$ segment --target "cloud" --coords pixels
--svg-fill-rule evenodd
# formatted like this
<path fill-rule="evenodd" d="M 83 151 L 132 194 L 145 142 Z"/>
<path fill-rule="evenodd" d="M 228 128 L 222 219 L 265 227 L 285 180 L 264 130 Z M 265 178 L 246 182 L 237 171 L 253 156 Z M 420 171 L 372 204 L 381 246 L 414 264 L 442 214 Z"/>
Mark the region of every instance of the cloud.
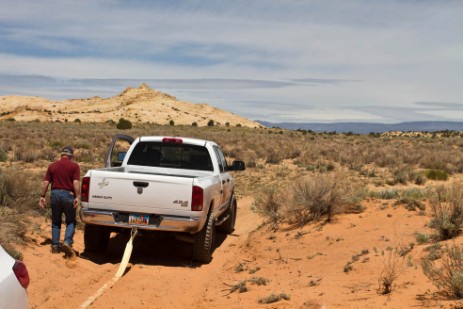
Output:
<path fill-rule="evenodd" d="M 432 109 L 439 109 L 446 108 L 456 110 L 463 110 L 463 103 L 459 103 L 441 102 L 416 102 L 415 104 L 417 105 L 426 107 Z"/>
<path fill-rule="evenodd" d="M 325 0 L 303 1 L 292 0 L 214 1 L 135 1 L 109 0 L 79 1 L 26 0 L 13 2 L 4 1 L 0 15 L 0 94 L 42 95 L 52 98 L 85 97 L 89 95 L 112 96 L 127 86 L 136 86 L 145 81 L 155 89 L 168 92 L 185 101 L 203 102 L 244 115 L 298 119 L 346 119 L 392 121 L 405 118 L 416 119 L 445 119 L 450 114 L 437 112 L 455 108 L 434 104 L 435 114 L 427 102 L 460 102 L 462 97 L 461 76 L 463 69 L 463 43 L 461 38 L 463 1 L 409 1 Z"/>

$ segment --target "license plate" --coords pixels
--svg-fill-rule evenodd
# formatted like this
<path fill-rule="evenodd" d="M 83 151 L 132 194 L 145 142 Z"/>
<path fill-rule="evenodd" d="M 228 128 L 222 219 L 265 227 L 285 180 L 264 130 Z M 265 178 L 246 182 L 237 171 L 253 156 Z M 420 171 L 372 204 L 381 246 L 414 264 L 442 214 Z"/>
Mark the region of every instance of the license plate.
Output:
<path fill-rule="evenodd" d="M 130 214 L 129 217 L 129 224 L 144 225 L 148 225 L 149 223 L 149 215 L 148 215 Z"/>

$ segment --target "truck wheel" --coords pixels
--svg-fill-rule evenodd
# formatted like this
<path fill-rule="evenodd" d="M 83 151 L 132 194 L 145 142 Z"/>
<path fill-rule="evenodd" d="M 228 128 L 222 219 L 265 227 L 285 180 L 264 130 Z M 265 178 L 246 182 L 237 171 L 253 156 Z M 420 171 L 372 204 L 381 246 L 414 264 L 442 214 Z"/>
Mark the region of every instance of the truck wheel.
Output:
<path fill-rule="evenodd" d="M 234 230 L 235 222 L 236 222 L 237 210 L 237 204 L 236 200 L 233 196 L 229 207 L 225 213 L 224 212 L 224 216 L 229 216 L 228 219 L 219 226 L 218 227 L 219 231 L 223 232 L 227 234 L 231 234 Z"/>
<path fill-rule="evenodd" d="M 192 252 L 192 258 L 197 261 L 203 263 L 209 263 L 212 259 L 212 255 L 214 247 L 215 235 L 215 224 L 213 215 L 210 213 L 204 226 L 200 232 L 195 235 L 195 241 L 193 245 Z"/>
<path fill-rule="evenodd" d="M 103 227 L 94 225 L 86 224 L 84 231 L 84 239 L 85 251 L 103 253 L 106 249 L 109 242 L 110 236 L 110 229 Z"/>

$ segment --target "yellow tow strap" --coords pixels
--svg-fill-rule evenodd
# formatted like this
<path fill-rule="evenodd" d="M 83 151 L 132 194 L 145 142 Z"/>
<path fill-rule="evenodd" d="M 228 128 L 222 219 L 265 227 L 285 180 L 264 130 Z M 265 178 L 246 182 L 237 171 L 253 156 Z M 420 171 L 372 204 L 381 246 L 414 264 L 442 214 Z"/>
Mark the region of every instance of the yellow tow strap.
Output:
<path fill-rule="evenodd" d="M 125 249 L 121 263 L 114 277 L 104 284 L 95 294 L 91 296 L 82 304 L 78 307 L 81 309 L 87 308 L 89 306 L 108 289 L 112 287 L 123 275 L 131 256 L 133 248 L 133 241 L 137 233 L 137 228 L 133 228 L 131 232 L 131 237 L 128 242 Z"/>

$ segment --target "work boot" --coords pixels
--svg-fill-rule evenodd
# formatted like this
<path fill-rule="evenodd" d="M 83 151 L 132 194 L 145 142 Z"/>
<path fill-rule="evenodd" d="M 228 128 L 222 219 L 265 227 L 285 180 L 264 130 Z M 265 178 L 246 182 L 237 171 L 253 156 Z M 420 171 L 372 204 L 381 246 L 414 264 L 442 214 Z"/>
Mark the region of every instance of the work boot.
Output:
<path fill-rule="evenodd" d="M 70 245 L 64 242 L 61 248 L 64 253 L 65 253 L 65 257 L 69 259 L 73 259 L 77 256 L 76 255 L 74 251 Z"/>
<path fill-rule="evenodd" d="M 60 247 L 57 245 L 52 245 L 51 248 L 51 253 L 54 254 L 59 254 L 60 252 Z"/>

